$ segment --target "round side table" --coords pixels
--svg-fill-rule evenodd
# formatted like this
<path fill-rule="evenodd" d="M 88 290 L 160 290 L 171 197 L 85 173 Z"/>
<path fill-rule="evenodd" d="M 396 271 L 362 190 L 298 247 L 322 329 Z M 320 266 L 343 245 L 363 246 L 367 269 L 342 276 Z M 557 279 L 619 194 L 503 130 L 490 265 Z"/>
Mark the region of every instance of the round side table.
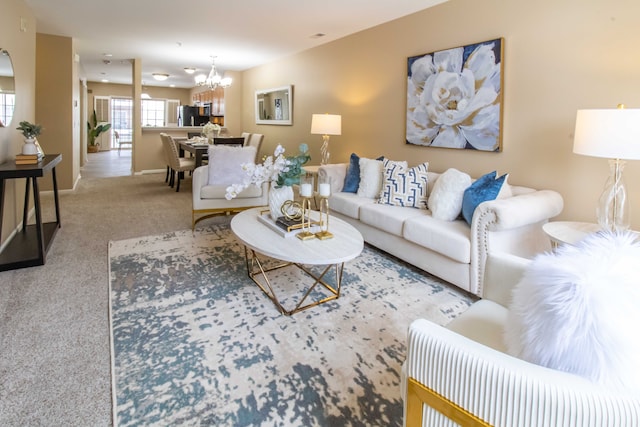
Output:
<path fill-rule="evenodd" d="M 588 235 L 602 230 L 599 224 L 582 222 L 562 221 L 555 221 L 553 222 L 549 222 L 543 225 L 543 230 L 551 240 L 554 246 L 562 244 L 567 244 L 574 245 Z"/>

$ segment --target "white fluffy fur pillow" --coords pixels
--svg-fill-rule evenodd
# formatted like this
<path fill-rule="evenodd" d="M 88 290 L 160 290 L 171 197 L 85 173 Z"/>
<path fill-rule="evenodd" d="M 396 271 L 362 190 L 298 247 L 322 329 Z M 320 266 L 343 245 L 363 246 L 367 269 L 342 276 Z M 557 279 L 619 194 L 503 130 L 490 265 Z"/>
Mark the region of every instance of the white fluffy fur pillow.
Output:
<path fill-rule="evenodd" d="M 209 160 L 209 174 L 208 185 L 225 185 L 240 184 L 247 180 L 248 176 L 241 166 L 245 163 L 254 163 L 256 154 L 256 147 L 250 146 L 242 147 L 219 145 L 211 145 L 208 150 Z"/>
<path fill-rule="evenodd" d="M 558 248 L 556 253 L 548 253 L 536 257 L 513 292 L 513 299 L 509 309 L 509 318 L 505 331 L 505 341 L 510 354 L 530 362 L 579 375 L 607 387 L 640 390 L 640 343 L 636 331 L 640 322 L 640 245 L 634 233 L 602 233 L 589 236 L 574 246 L 566 245 Z"/>
<path fill-rule="evenodd" d="M 464 192 L 471 184 L 471 179 L 469 175 L 451 167 L 437 178 L 428 200 L 428 206 L 434 218 L 447 221 L 452 221 L 459 217 L 462 209 L 462 204 Z"/>

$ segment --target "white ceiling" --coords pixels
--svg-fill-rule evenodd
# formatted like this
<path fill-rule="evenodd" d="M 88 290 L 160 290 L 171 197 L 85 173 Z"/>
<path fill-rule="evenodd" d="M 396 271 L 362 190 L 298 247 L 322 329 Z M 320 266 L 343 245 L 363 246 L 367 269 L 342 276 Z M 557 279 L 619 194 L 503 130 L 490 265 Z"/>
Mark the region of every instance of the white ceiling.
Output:
<path fill-rule="evenodd" d="M 211 67 L 211 57 L 216 56 L 216 66 L 219 71 L 230 70 L 242 71 L 343 37 L 430 7 L 448 0 L 193 0 L 187 1 L 148 0 L 25 0 L 37 18 L 37 32 L 74 38 L 82 67 L 89 82 L 107 79 L 113 83 L 131 84 L 131 58 L 141 58 L 143 84 L 160 86 L 193 87 L 193 76 L 184 72 L 184 67 L 195 67 L 198 73 L 207 74 Z M 153 72 L 170 74 L 169 80 L 157 83 L 151 76 Z M 319 33 L 327 34 L 323 37 L 313 37 Z M 103 54 L 112 54 L 106 59 Z M 112 61 L 107 65 L 105 59 Z"/>

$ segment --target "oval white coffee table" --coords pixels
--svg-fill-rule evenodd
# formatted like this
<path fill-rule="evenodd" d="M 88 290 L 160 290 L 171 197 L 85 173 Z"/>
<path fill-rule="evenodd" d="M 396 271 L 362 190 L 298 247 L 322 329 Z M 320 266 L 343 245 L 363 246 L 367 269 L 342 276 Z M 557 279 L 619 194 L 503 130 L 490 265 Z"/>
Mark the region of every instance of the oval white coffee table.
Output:
<path fill-rule="evenodd" d="M 294 236 L 285 238 L 257 219 L 265 208 L 254 208 L 239 213 L 231 220 L 231 230 L 245 247 L 245 252 L 248 275 L 256 284 L 274 303 L 283 314 L 290 315 L 305 309 L 339 298 L 344 263 L 357 257 L 362 251 L 364 244 L 363 238 L 359 231 L 346 222 L 334 217 L 329 217 L 330 230 L 334 237 L 326 240 L 312 239 L 303 241 Z M 287 266 L 296 266 L 313 279 L 313 283 L 305 292 L 301 300 L 290 310 L 285 309 L 278 299 L 267 273 Z M 307 298 L 319 283 L 331 294 L 327 297 L 304 304 Z M 336 283 L 335 288 L 322 279 L 333 266 L 336 270 Z M 283 261 L 281 264 L 267 268 L 257 254 Z M 326 265 L 320 274 L 315 274 L 305 266 Z"/>

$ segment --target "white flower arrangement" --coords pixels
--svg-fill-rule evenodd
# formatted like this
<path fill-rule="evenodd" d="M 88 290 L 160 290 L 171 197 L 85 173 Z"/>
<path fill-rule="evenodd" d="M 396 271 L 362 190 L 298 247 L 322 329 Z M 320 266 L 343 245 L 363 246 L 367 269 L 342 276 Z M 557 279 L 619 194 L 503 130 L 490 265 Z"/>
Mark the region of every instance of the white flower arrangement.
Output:
<path fill-rule="evenodd" d="M 202 132 L 206 137 L 210 139 L 214 137 L 214 134 L 216 134 L 221 130 L 221 126 L 218 124 L 216 124 L 209 122 L 203 126 Z"/>
<path fill-rule="evenodd" d="M 288 157 L 284 156 L 285 149 L 280 145 L 277 146 L 273 156 L 267 156 L 264 160 L 262 164 L 246 163 L 242 165 L 242 169 L 247 173 L 247 177 L 243 183 L 233 184 L 226 188 L 225 198 L 228 200 L 235 198 L 241 192 L 252 184 L 259 188 L 265 182 L 271 182 L 275 183 L 277 187 L 288 186 L 298 183 L 302 173 L 302 165 L 306 163 L 310 158 L 307 144 L 300 144 L 300 155 Z"/>

